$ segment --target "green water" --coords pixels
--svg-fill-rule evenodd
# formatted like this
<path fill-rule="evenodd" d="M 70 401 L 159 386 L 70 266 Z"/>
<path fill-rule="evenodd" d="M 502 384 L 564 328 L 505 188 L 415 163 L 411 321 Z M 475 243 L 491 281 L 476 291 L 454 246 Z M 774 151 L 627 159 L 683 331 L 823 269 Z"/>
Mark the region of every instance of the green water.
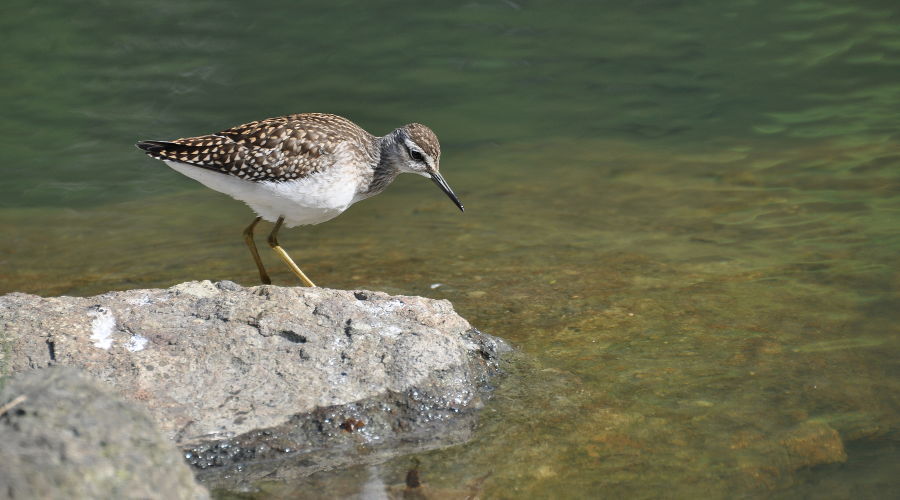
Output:
<path fill-rule="evenodd" d="M 900 491 L 900 257 L 900 6 L 894 1 L 740 1 L 543 2 L 526 0 L 466 2 L 181 2 L 12 2 L 3 6 L 0 93 L 0 292 L 83 295 L 136 287 L 166 286 L 192 279 L 228 279 L 252 285 L 257 274 L 239 233 L 253 217 L 248 208 L 147 159 L 131 145 L 137 140 L 197 135 L 266 116 L 308 111 L 341 113 L 378 135 L 410 120 L 429 124 L 442 139 L 442 170 L 468 209 L 462 216 L 429 181 L 404 175 L 388 191 L 324 225 L 281 232 L 282 242 L 320 286 L 364 288 L 450 299 L 470 322 L 520 348 L 471 443 L 421 455 L 420 475 L 435 497 L 452 498 L 474 491 L 488 498 L 672 497 L 886 498 Z M 263 497 L 351 495 L 362 482 L 402 483 L 408 457 L 379 466 L 318 475 L 301 484 L 264 484 Z M 265 255 L 277 284 L 295 284 L 274 255 Z"/>

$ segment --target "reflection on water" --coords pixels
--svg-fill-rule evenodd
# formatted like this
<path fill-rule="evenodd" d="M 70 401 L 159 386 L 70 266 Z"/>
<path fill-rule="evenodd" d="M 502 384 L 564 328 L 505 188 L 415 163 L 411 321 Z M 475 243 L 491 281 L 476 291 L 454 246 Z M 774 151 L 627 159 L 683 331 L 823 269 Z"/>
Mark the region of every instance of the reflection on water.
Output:
<path fill-rule="evenodd" d="M 443 171 L 468 208 L 462 216 L 428 180 L 404 175 L 388 191 L 324 225 L 283 231 L 280 239 L 317 284 L 448 298 L 473 324 L 520 347 L 472 443 L 419 456 L 421 482 L 436 496 L 451 497 L 473 491 L 488 497 L 567 496 L 687 497 L 752 495 L 877 497 L 897 488 L 898 388 L 900 157 L 898 142 L 900 24 L 893 2 L 645 2 L 629 5 L 481 2 L 407 10 L 338 2 L 312 16 L 292 16 L 293 3 L 269 12 L 227 3 L 171 7 L 193 22 L 153 20 L 122 6 L 109 6 L 111 24 L 80 7 L 29 6 L 31 23 L 55 34 L 41 39 L 19 33 L 5 56 L 27 83 L 3 83 L 12 105 L 0 121 L 6 180 L 0 187 L 0 291 L 80 295 L 206 278 L 254 284 L 257 274 L 239 233 L 253 215 L 237 202 L 195 186 L 130 148 L 135 139 L 195 134 L 268 115 L 315 109 L 343 113 L 379 133 L 414 119 L 432 125 L 444 141 Z M 411 461 L 406 456 L 385 464 L 312 476 L 305 484 L 262 484 L 263 496 L 343 496 L 381 484 L 400 492 Z M 277 284 L 295 283 L 273 255 L 263 255 Z M 347 23 L 326 36 L 322 20 Z"/>

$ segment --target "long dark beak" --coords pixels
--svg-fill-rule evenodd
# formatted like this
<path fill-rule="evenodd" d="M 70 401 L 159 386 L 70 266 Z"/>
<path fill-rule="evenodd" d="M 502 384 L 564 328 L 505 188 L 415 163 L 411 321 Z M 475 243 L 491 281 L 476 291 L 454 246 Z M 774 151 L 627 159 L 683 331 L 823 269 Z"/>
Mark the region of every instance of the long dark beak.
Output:
<path fill-rule="evenodd" d="M 450 187 L 438 171 L 428 172 L 434 182 L 454 203 L 460 210 L 464 212 L 464 208 L 457 196 L 454 193 Z"/>

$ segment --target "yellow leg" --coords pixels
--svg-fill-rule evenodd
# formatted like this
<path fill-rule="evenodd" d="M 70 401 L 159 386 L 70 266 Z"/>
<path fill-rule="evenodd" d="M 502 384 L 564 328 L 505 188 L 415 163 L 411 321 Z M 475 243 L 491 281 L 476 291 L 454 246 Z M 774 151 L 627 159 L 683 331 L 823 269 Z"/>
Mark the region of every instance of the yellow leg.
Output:
<path fill-rule="evenodd" d="M 255 227 L 260 221 L 262 217 L 256 217 L 252 223 L 243 231 L 245 241 L 248 246 L 255 263 L 258 268 L 261 281 L 264 284 L 271 284 L 271 280 L 267 273 L 263 264 L 254 241 L 253 232 Z"/>
<path fill-rule="evenodd" d="M 296 276 L 308 287 L 314 287 L 316 286 L 303 272 L 296 264 L 287 253 L 279 244 L 277 240 L 277 234 L 284 221 L 284 217 L 279 217 L 273 229 L 268 238 L 268 242 L 270 246 L 287 265 Z"/>

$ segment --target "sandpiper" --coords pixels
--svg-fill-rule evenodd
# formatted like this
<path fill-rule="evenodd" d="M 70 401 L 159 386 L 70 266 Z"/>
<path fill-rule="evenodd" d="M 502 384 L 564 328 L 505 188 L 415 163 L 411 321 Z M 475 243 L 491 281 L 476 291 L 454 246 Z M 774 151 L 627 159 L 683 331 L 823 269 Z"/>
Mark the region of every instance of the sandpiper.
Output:
<path fill-rule="evenodd" d="M 273 221 L 274 227 L 268 237 L 269 245 L 306 286 L 315 286 L 278 243 L 277 235 L 282 225 L 289 227 L 322 223 L 339 215 L 352 204 L 380 193 L 401 173 L 407 172 L 429 177 L 463 211 L 463 205 L 439 172 L 440 156 L 439 140 L 431 129 L 418 123 L 407 124 L 381 137 L 374 136 L 346 118 L 325 113 L 302 113 L 250 122 L 214 134 L 163 141 L 142 141 L 135 144 L 150 156 L 163 161 L 173 169 L 209 187 L 246 203 L 258 215 L 243 232 L 263 284 L 271 283 L 253 239 L 253 231 L 260 220 Z"/>

